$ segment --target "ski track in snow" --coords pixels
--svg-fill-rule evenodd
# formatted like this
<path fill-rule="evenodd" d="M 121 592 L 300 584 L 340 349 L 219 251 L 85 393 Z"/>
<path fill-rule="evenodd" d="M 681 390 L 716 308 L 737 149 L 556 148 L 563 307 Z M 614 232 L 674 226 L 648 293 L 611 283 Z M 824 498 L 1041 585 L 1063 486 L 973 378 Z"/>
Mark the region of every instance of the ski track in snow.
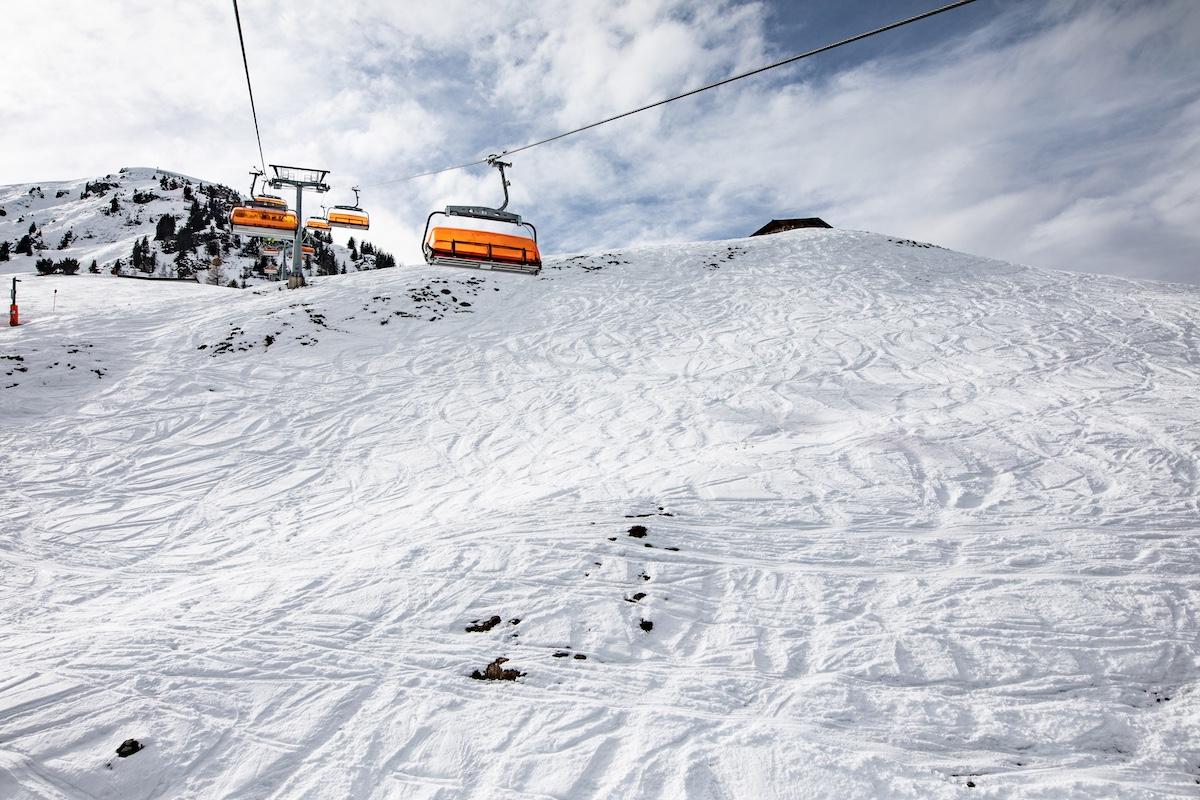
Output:
<path fill-rule="evenodd" d="M 1198 288 L 1029 269 L 859 232 L 806 231 L 730 243 L 705 243 L 552 259 L 539 279 L 417 267 L 326 279 L 301 292 L 144 284 L 91 276 L 33 279 L 23 288 L 25 325 L 0 337 L 0 516 L 0 798 L 292 797 L 519 798 L 1192 797 L 1200 790 L 1200 703 L 1197 699 L 1200 358 Z M 501 655 L 526 675 L 515 682 L 472 681 L 468 676 Z M 130 759 L 115 759 L 115 745 L 132 736 L 148 746 Z M 463 630 L 495 613 L 503 622 L 484 633 Z"/>

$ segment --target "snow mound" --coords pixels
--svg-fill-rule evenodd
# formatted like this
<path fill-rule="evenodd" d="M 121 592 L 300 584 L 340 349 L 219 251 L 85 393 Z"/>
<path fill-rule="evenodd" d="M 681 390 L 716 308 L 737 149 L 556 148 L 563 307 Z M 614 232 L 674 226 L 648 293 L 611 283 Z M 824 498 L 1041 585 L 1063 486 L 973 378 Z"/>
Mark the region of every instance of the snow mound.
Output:
<path fill-rule="evenodd" d="M 803 231 L 767 237 L 552 258 L 539 278 L 414 267 L 324 278 L 303 291 L 243 290 L 89 276 L 30 278 L 23 286 L 26 323 L 0 342 L 0 517 L 0 796 L 21 798 L 280 797 L 783 798 L 1182 797 L 1200 782 L 1200 704 L 1196 693 L 1200 544 L 1200 288 L 1022 268 L 870 233 Z M 145 749 L 120 759 L 114 749 L 132 737 Z"/>

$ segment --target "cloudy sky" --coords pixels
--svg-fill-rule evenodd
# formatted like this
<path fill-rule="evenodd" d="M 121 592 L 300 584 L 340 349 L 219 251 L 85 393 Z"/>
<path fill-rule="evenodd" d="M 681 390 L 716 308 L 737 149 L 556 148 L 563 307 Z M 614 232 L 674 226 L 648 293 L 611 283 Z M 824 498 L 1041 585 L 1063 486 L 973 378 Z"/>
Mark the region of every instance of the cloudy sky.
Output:
<path fill-rule="evenodd" d="M 772 217 L 820 215 L 836 226 L 885 232 L 1022 263 L 1200 283 L 1200 3 L 1192 0 L 984 0 L 941 17 L 515 156 L 513 208 L 537 224 L 548 253 L 746 235 Z M 924 10 L 938 0 L 801 0 L 770 2 L 650 0 L 443 0 L 426 3 L 241 0 L 241 9 L 267 162 L 326 167 L 335 190 L 327 202 L 346 202 L 359 182 L 374 223 L 369 239 L 414 261 L 427 211 L 446 203 L 498 203 L 499 179 L 483 167 L 403 183 L 390 180 L 519 145 Z M 247 169 L 258 161 L 231 2 L 162 3 L 145 0 L 5 4 L 0 183 L 91 177 L 125 166 L 157 166 L 245 188 Z"/>

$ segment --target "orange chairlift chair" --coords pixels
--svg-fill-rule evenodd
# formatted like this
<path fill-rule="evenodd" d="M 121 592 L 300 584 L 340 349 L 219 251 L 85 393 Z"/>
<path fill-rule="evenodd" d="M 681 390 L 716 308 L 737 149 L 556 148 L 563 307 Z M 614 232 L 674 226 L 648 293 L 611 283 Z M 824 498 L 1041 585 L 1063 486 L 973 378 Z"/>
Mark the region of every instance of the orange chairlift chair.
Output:
<path fill-rule="evenodd" d="M 247 205 L 265 208 L 280 209 L 286 210 L 288 208 L 287 203 L 283 198 L 277 195 L 265 194 L 255 194 L 256 179 L 264 173 L 256 168 L 252 168 L 250 173 L 252 176 L 252 184 L 250 194 L 251 199 Z"/>
<path fill-rule="evenodd" d="M 235 207 L 231 212 L 230 220 L 233 233 L 243 235 L 268 238 L 281 238 L 295 233 L 298 224 L 296 214 L 288 209 L 278 209 L 264 208 L 253 205 Z"/>
<path fill-rule="evenodd" d="M 308 230 L 312 230 L 329 231 L 332 226 L 324 212 L 326 208 L 322 207 L 323 216 L 313 216 L 306 219 L 305 226 Z"/>
<path fill-rule="evenodd" d="M 288 209 L 286 203 L 282 198 L 272 195 L 255 195 L 254 191 L 258 176 L 262 174 L 259 170 L 252 170 L 251 200 L 244 205 L 234 207 L 229 217 L 233 233 L 243 235 L 268 238 L 282 238 L 295 233 L 298 223 L 296 214 Z"/>
<path fill-rule="evenodd" d="M 302 256 L 309 257 L 314 256 L 316 252 L 314 246 L 309 244 L 307 240 L 302 242 L 301 249 Z M 292 243 L 288 243 L 286 249 L 289 260 L 293 247 Z"/>
<path fill-rule="evenodd" d="M 505 211 L 509 201 L 508 182 L 504 170 L 512 164 L 500 160 L 497 155 L 490 155 L 486 161 L 499 170 L 504 192 L 504 202 L 497 208 L 478 206 L 447 206 L 444 211 L 434 211 L 428 216 L 423 239 L 423 252 L 427 263 L 440 265 L 512 272 L 537 275 L 542 266 L 535 227 L 514 213 Z M 433 224 L 436 215 L 444 218 Z"/>
<path fill-rule="evenodd" d="M 365 230 L 369 229 L 369 214 L 359 207 L 359 197 L 360 191 L 358 187 L 352 187 L 356 197 L 354 205 L 335 205 L 327 213 L 325 220 L 330 227 L 338 227 Z"/>

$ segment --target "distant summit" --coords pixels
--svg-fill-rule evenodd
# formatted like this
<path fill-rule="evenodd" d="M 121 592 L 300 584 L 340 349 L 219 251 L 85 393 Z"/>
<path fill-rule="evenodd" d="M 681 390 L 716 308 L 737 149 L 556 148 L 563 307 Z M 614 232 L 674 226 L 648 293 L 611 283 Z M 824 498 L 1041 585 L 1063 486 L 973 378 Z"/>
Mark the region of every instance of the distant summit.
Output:
<path fill-rule="evenodd" d="M 234 234 L 229 225 L 230 208 L 242 201 L 238 190 L 177 172 L 149 167 L 123 167 L 116 173 L 96 178 L 0 186 L 0 273 L 111 274 L 138 278 L 195 280 L 237 288 L 270 281 L 280 274 L 280 263 L 288 250 L 268 247 L 263 240 Z M 395 260 L 367 241 L 350 238 L 346 245 L 336 244 L 329 232 L 315 231 L 306 235 L 315 252 L 305 259 L 305 274 L 333 275 L 392 266 Z"/>

